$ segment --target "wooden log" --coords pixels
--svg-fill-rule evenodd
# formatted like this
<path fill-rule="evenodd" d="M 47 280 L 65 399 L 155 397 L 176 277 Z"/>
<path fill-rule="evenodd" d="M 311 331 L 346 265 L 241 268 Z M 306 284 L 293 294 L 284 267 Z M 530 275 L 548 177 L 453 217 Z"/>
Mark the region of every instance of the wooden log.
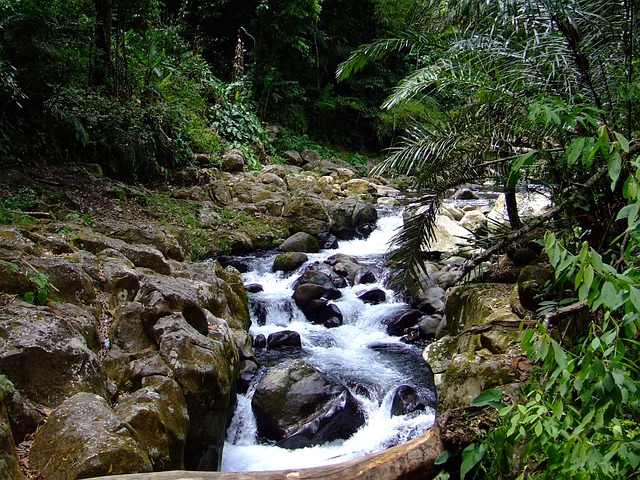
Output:
<path fill-rule="evenodd" d="M 414 479 L 429 480 L 435 477 L 441 468 L 434 464 L 436 459 L 444 450 L 438 426 L 434 426 L 420 437 L 388 449 L 339 464 L 304 469 L 252 472 L 215 472 L 173 471 L 110 476 L 97 478 L 104 480 L 278 480 L 286 479 L 307 480 L 407 480 Z"/>

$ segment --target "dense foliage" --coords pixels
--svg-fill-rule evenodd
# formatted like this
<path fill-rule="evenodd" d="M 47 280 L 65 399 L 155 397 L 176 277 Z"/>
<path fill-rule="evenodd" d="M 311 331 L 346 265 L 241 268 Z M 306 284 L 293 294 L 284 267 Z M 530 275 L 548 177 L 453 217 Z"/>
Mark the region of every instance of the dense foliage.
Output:
<path fill-rule="evenodd" d="M 335 146 L 371 149 L 379 145 L 374 129 L 384 92 L 405 73 L 406 61 L 401 58 L 373 68 L 362 78 L 337 86 L 334 69 L 358 44 L 370 41 L 390 28 L 399 28 L 414 0 L 349 2 L 342 0 L 256 0 L 238 3 L 227 0 L 197 0 L 192 2 L 149 0 L 119 2 L 112 0 L 3 0 L 0 4 L 0 153 L 4 163 L 37 159 L 51 161 L 76 160 L 99 163 L 110 173 L 123 177 L 152 178 L 188 163 L 195 153 L 218 154 L 223 148 L 243 144 L 254 160 L 265 159 L 266 124 L 275 123 L 298 135 L 306 134 Z"/>
<path fill-rule="evenodd" d="M 397 268 L 396 282 L 416 291 L 426 266 L 422 250 L 434 236 L 434 220 L 446 189 L 465 183 L 491 179 L 504 190 L 512 229 L 522 227 L 514 192 L 526 181 L 549 186 L 556 203 L 553 214 L 534 222 L 552 229 L 544 239 L 545 250 L 557 279 L 546 294 L 556 299 L 546 303 L 539 328 L 525 333 L 524 349 L 537 368 L 525 388 L 523 400 L 515 405 L 499 407 L 501 422 L 484 441 L 474 443 L 461 452 L 460 476 L 482 478 L 635 478 L 640 472 L 640 405 L 638 401 L 639 371 L 640 290 L 638 272 L 638 140 L 639 134 L 638 21 L 636 1 L 596 2 L 587 0 L 495 2 L 456 0 L 425 2 L 424 16 L 401 36 L 360 46 L 340 69 L 345 78 L 386 54 L 401 51 L 419 52 L 417 68 L 400 82 L 385 104 L 388 110 L 411 107 L 413 123 L 381 169 L 414 175 L 417 187 L 429 193 L 422 202 L 431 207 L 428 214 L 412 218 L 395 240 L 397 248 L 389 262 Z M 479 402 L 497 405 L 502 392 L 487 392 Z M 553 322 L 564 313 L 586 311 L 567 324 Z M 525 224 L 519 241 L 534 240 Z"/>

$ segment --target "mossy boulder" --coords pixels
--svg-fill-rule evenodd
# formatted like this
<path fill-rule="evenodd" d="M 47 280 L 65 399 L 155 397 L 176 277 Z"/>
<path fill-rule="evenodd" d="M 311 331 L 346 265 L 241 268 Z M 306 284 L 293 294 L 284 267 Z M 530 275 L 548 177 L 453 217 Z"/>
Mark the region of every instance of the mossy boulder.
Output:
<path fill-rule="evenodd" d="M 289 272 L 294 271 L 304 264 L 308 260 L 308 256 L 301 252 L 285 252 L 278 255 L 274 260 L 272 268 L 272 271 L 276 272 L 277 271 Z"/>
<path fill-rule="evenodd" d="M 85 336 L 87 332 L 84 318 L 79 323 L 73 314 L 66 316 L 65 311 L 46 307 L 39 307 L 18 301 L 0 307 L 0 374 L 6 375 L 16 387 L 30 399 L 48 406 L 54 407 L 63 402 L 65 398 L 82 391 L 95 393 L 106 398 L 106 375 L 104 369 L 95 352 L 90 349 Z M 98 336 L 94 329 L 93 335 Z"/>
<path fill-rule="evenodd" d="M 30 453 L 30 466 L 41 473 L 47 480 L 70 480 L 104 475 L 148 472 L 152 471 L 152 463 L 138 439 L 137 433 L 121 419 L 117 416 L 102 397 L 90 393 L 83 392 L 70 397 L 56 409 L 35 436 Z"/>
<path fill-rule="evenodd" d="M 546 283 L 554 280 L 554 275 L 549 266 L 535 265 L 530 265 L 523 268 L 518 278 L 518 292 L 521 305 L 525 308 L 531 311 L 535 311 L 539 308 L 540 304 L 545 298 L 543 293 L 543 289 Z"/>
<path fill-rule="evenodd" d="M 315 253 L 319 251 L 319 244 L 317 239 L 312 235 L 306 232 L 300 231 L 287 238 L 278 248 L 279 251 L 284 252 L 292 252 Z"/>
<path fill-rule="evenodd" d="M 323 232 L 329 231 L 332 224 L 331 218 L 329 214 L 324 200 L 318 197 L 307 194 L 298 194 L 292 198 L 284 207 L 282 216 L 287 220 L 290 231 L 299 232 L 305 232 L 312 235 L 317 235 Z"/>

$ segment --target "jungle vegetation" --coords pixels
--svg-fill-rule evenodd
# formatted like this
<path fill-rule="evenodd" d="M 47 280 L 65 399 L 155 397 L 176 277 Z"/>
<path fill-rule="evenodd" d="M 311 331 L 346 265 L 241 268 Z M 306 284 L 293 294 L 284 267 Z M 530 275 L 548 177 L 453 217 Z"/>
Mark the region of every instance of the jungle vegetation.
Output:
<path fill-rule="evenodd" d="M 401 173 L 412 177 L 430 213 L 410 219 L 397 237 L 390 263 L 398 273 L 395 281 L 414 291 L 425 268 L 423 250 L 433 235 L 433 221 L 447 189 L 469 182 L 491 181 L 506 193 L 511 232 L 492 241 L 505 250 L 509 239 L 540 243 L 555 273 L 538 327 L 525 333 L 524 349 L 536 367 L 517 404 L 501 405 L 501 392 L 487 392 L 480 401 L 496 409 L 500 423 L 460 453 L 459 469 L 441 475 L 482 478 L 633 478 L 640 473 L 640 406 L 638 402 L 640 337 L 640 158 L 639 2 L 633 0 L 249 0 L 238 2 L 228 0 L 0 0 L 0 167 L 30 162 L 54 163 L 81 162 L 99 163 L 107 174 L 134 182 L 162 178 L 191 163 L 196 152 L 215 156 L 231 146 L 244 149 L 256 169 L 290 147 L 321 143 L 336 150 L 375 151 L 391 148 L 377 170 L 386 175 Z M 556 203 L 550 214 L 529 224 L 519 217 L 515 192 L 525 184 L 546 185 Z M 561 335 L 552 319 L 560 312 L 575 309 L 589 313 L 571 337 Z M 266 125 L 279 125 L 282 133 L 274 145 L 267 141 Z"/>

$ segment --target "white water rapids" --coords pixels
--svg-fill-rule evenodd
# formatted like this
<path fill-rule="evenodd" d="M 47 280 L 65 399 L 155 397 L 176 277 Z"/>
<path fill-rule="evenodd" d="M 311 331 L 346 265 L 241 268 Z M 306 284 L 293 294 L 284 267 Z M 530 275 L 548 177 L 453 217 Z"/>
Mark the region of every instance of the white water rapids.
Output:
<path fill-rule="evenodd" d="M 309 255 L 309 262 L 294 273 L 272 272 L 271 267 L 276 254 L 260 257 L 243 258 L 252 270 L 243 275 L 246 283 L 260 283 L 264 288 L 263 292 L 250 295 L 252 303 L 259 303 L 266 311 L 266 323 L 260 326 L 254 317 L 250 332 L 254 335 L 271 333 L 286 329 L 295 331 L 301 334 L 304 359 L 350 386 L 353 394 L 363 403 L 366 411 L 366 424 L 348 439 L 313 447 L 291 450 L 257 442 L 255 421 L 251 408 L 252 387 L 247 394 L 238 396 L 238 404 L 227 434 L 222 463 L 222 471 L 260 471 L 311 467 L 341 462 L 392 446 L 420 435 L 433 424 L 435 400 L 431 375 L 420 354 L 421 349 L 400 343 L 399 338 L 387 335 L 385 321 L 408 306 L 395 298 L 393 293 L 382 285 L 381 263 L 390 239 L 402 222 L 400 211 L 382 213 L 375 231 L 365 240 L 341 241 L 339 249 Z M 376 271 L 379 282 L 374 284 L 358 285 L 341 289 L 342 297 L 334 301 L 344 316 L 344 325 L 331 329 L 309 323 L 291 300 L 293 292 L 291 285 L 310 262 L 321 261 L 336 253 L 346 253 Z M 401 416 L 390 416 L 393 389 L 404 384 L 414 387 L 429 406 L 424 410 Z M 387 301 L 377 305 L 365 304 L 356 296 L 377 287 L 386 291 Z"/>

